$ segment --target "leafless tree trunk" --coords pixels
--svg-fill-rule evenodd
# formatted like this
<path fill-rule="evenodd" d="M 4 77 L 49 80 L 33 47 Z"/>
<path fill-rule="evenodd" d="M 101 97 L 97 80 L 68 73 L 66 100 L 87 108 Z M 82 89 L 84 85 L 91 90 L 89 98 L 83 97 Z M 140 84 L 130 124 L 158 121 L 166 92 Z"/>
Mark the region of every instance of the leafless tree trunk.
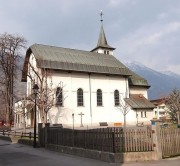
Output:
<path fill-rule="evenodd" d="M 168 96 L 166 100 L 166 104 L 169 109 L 169 114 L 172 119 L 180 124 L 180 116 L 179 118 L 180 112 L 180 90 L 176 89 L 174 89 Z"/>
<path fill-rule="evenodd" d="M 120 101 L 118 109 L 120 110 L 123 115 L 124 125 L 123 124 L 124 130 L 125 132 L 126 129 L 126 116 L 130 110 L 129 107 L 129 105 L 125 102 L 124 98 L 125 99 L 122 94 L 120 97 Z"/>
<path fill-rule="evenodd" d="M 6 118 L 6 122 L 9 126 L 10 125 L 13 119 L 14 99 L 14 82 L 16 78 L 16 74 L 18 58 L 20 57 L 20 53 L 22 48 L 25 48 L 26 40 L 22 37 L 17 35 L 13 35 L 5 33 L 6 34 L 0 34 L 0 63 L 1 73 L 2 79 L 0 83 L 3 85 L 3 94 L 5 102 Z"/>
<path fill-rule="evenodd" d="M 53 84 L 52 82 L 48 83 L 48 78 L 50 78 L 51 74 L 51 72 L 47 69 L 41 69 L 37 68 L 30 63 L 29 64 L 29 70 L 27 74 L 31 81 L 31 89 L 33 86 L 35 82 L 38 85 L 39 89 L 37 100 L 37 105 L 41 120 L 41 121 L 43 124 L 47 123 L 47 116 L 48 112 L 55 104 L 55 91 L 52 86 Z M 33 97 L 32 100 L 33 102 Z"/>

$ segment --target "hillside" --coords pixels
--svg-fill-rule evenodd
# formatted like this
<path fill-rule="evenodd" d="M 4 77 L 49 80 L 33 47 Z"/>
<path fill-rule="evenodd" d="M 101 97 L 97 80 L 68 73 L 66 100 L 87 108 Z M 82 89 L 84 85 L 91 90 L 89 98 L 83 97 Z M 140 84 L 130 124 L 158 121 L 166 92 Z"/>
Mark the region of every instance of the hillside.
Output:
<path fill-rule="evenodd" d="M 176 74 L 172 72 L 159 72 L 140 64 L 136 63 L 132 62 L 134 63 L 126 63 L 125 65 L 130 68 L 130 69 L 146 79 L 151 86 L 149 90 L 148 89 L 149 99 L 155 99 L 166 95 L 170 92 L 175 88 L 180 88 L 180 75 Z"/>

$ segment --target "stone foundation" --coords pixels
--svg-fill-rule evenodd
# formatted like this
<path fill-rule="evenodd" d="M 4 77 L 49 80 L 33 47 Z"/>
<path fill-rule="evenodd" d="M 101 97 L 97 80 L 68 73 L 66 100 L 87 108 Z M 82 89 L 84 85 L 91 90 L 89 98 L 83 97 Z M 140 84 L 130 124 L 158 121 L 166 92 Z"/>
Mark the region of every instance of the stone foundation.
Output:
<path fill-rule="evenodd" d="M 47 149 L 54 151 L 55 151 L 72 155 L 75 155 L 88 158 L 95 159 L 108 162 L 117 163 L 131 162 L 138 161 L 143 161 L 158 160 L 157 155 L 157 153 L 153 151 L 149 152 L 138 152 L 120 153 L 114 153 L 99 151 L 86 149 L 74 147 L 70 147 L 58 145 L 54 145 L 51 144 L 47 145 Z"/>

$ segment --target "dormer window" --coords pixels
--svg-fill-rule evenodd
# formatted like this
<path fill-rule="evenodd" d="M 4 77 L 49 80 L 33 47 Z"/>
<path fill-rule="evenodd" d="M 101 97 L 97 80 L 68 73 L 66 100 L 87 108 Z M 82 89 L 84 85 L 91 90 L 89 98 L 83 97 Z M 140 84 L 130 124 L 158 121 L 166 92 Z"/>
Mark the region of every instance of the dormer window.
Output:
<path fill-rule="evenodd" d="M 109 51 L 108 50 L 104 50 L 104 54 L 108 54 L 109 56 Z"/>

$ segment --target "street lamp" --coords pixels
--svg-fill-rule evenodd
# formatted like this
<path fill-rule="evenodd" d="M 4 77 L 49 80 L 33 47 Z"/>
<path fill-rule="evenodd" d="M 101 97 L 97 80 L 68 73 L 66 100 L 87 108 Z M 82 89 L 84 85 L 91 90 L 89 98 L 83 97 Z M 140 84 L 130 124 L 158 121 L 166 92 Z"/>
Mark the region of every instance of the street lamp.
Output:
<path fill-rule="evenodd" d="M 35 97 L 35 103 L 34 116 L 34 139 L 33 146 L 35 149 L 36 145 L 36 106 L 37 108 L 36 104 L 37 106 L 36 102 L 38 91 L 39 88 L 37 84 L 34 84 L 33 88 L 31 89 L 33 89 L 33 93 Z"/>
<path fill-rule="evenodd" d="M 74 146 L 74 113 L 72 113 L 73 125 L 73 133 L 72 142 L 72 146 Z"/>
<path fill-rule="evenodd" d="M 73 132 L 74 130 L 74 113 L 72 114 L 73 124 Z"/>
<path fill-rule="evenodd" d="M 22 110 L 23 120 L 23 124 L 24 132 L 26 132 L 26 122 L 25 118 L 26 116 L 25 110 L 26 106 L 26 101 L 25 96 L 22 100 Z"/>

